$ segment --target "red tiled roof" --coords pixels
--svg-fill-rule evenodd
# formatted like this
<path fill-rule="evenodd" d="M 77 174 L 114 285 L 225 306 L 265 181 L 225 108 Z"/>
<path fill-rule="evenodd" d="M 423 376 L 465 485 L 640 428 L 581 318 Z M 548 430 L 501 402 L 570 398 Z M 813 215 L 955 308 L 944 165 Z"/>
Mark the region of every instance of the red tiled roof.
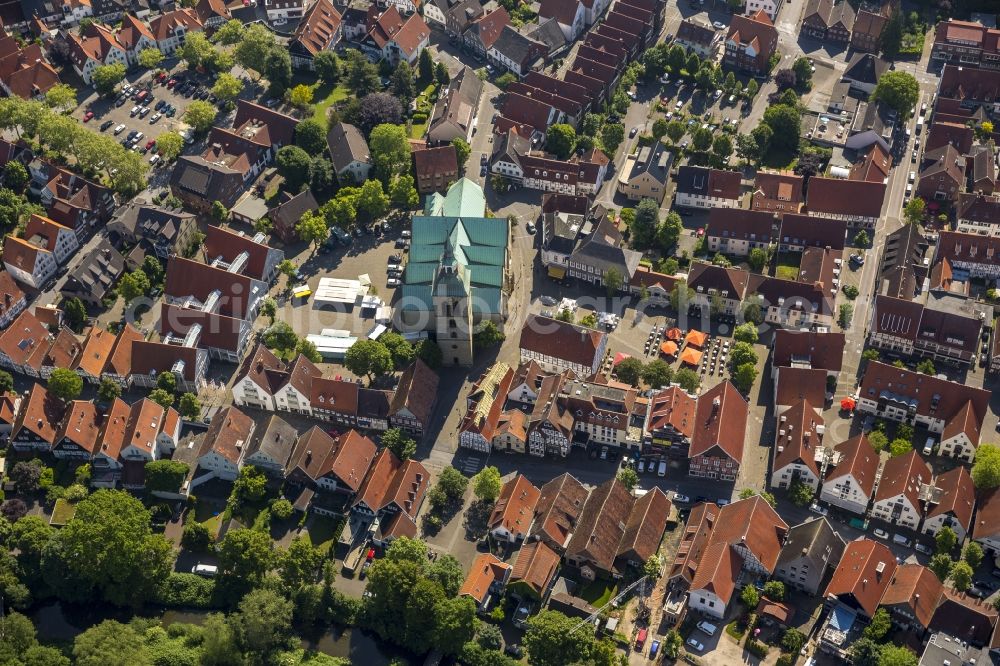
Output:
<path fill-rule="evenodd" d="M 199 458 L 213 451 L 234 464 L 238 464 L 250 443 L 255 424 L 251 418 L 235 407 L 228 407 L 215 414 L 202 442 Z"/>
<path fill-rule="evenodd" d="M 873 616 L 883 595 L 888 587 L 897 567 L 896 559 L 885 545 L 863 538 L 848 543 L 843 556 L 825 592 L 826 597 L 835 596 L 864 612 L 869 618 Z"/>
<path fill-rule="evenodd" d="M 695 427 L 689 451 L 689 458 L 707 454 L 713 449 L 718 449 L 717 455 L 725 454 L 737 463 L 741 463 L 743 454 L 746 425 L 749 411 L 747 403 L 728 379 L 699 396 L 695 418 Z"/>
<path fill-rule="evenodd" d="M 927 567 L 917 564 L 902 564 L 896 570 L 884 594 L 880 606 L 904 606 L 907 612 L 916 618 L 924 628 L 928 627 L 934 612 L 943 594 L 944 586 L 935 574 Z"/>
<path fill-rule="evenodd" d="M 930 483 L 932 476 L 931 468 L 913 449 L 903 455 L 890 458 L 885 465 L 875 498 L 876 502 L 887 500 L 901 495 L 905 496 L 916 510 L 920 510 L 919 496 L 921 484 Z"/>
<path fill-rule="evenodd" d="M 519 348 L 549 357 L 560 359 L 589 368 L 594 364 L 595 358 L 606 336 L 603 332 L 541 316 L 529 315 L 521 331 L 519 344 Z"/>
<path fill-rule="evenodd" d="M 807 205 L 810 213 L 824 213 L 834 215 L 844 215 L 876 218 L 880 216 L 886 189 L 885 182 L 875 182 L 848 180 L 815 176 L 810 178 L 807 197 Z"/>
<path fill-rule="evenodd" d="M 225 228 L 209 225 L 204 239 L 204 253 L 208 261 L 212 261 L 217 258 L 229 263 L 236 259 L 242 252 L 247 252 L 248 256 L 247 264 L 241 273 L 259 280 L 264 280 L 268 277 L 264 274 L 269 253 L 271 248 L 263 242 L 257 242 L 252 238 Z"/>
<path fill-rule="evenodd" d="M 500 495 L 495 504 L 493 511 L 487 524 L 491 530 L 503 528 L 512 534 L 527 534 L 532 522 L 534 511 L 540 497 L 540 491 L 522 474 L 518 474 L 503 485 Z"/>
<path fill-rule="evenodd" d="M 510 580 L 511 583 L 518 582 L 527 586 L 540 598 L 548 588 L 552 581 L 558 568 L 560 560 L 559 554 L 554 551 L 542 541 L 534 541 L 522 546 L 515 561 Z"/>
<path fill-rule="evenodd" d="M 933 484 L 941 490 L 938 504 L 932 507 L 927 513 L 927 519 L 946 514 L 952 515 L 967 532 L 971 526 L 972 515 L 975 504 L 975 488 L 971 476 L 965 467 L 959 466 L 938 476 Z"/>
<path fill-rule="evenodd" d="M 501 580 L 510 572 L 512 566 L 503 562 L 489 553 L 481 553 L 476 556 L 457 596 L 468 596 L 474 599 L 477 604 L 481 604 L 489 592 L 492 585 Z"/>
<path fill-rule="evenodd" d="M 730 601 L 743 565 L 743 557 L 726 543 L 720 541 L 711 543 L 705 550 L 699 562 L 690 587 L 693 590 L 707 590 L 712 592 L 726 604 Z"/>
<path fill-rule="evenodd" d="M 835 447 L 842 456 L 840 462 L 827 476 L 827 482 L 840 478 L 848 474 L 852 475 L 866 496 L 871 497 L 873 492 L 880 461 L 879 457 L 865 435 L 861 434 L 846 441 Z"/>

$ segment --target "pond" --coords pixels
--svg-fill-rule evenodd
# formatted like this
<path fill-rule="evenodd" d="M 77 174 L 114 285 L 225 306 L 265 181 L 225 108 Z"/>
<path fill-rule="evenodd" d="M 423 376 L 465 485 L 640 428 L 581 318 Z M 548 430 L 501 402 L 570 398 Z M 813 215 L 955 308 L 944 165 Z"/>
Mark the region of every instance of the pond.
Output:
<path fill-rule="evenodd" d="M 93 606 L 81 607 L 53 602 L 37 607 L 30 615 L 41 640 L 62 642 L 71 641 L 86 629 L 107 619 L 114 619 L 126 623 L 132 616 L 131 611 L 107 608 L 95 610 Z M 361 630 L 348 628 L 343 630 L 334 630 L 323 635 L 317 642 L 310 644 L 303 640 L 302 645 L 331 656 L 347 658 L 354 664 L 364 664 L 374 666 L 387 666 L 394 657 L 406 659 L 406 655 L 387 645 L 381 643 L 372 635 Z M 142 611 L 143 615 L 159 617 L 164 627 L 177 623 L 201 624 L 209 611 L 188 610 L 184 611 L 149 608 Z"/>

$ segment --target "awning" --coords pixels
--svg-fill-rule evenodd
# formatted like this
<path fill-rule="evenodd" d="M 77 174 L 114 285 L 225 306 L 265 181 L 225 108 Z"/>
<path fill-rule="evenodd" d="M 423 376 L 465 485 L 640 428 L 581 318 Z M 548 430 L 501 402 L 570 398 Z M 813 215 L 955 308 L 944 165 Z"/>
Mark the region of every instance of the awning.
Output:
<path fill-rule="evenodd" d="M 708 340 L 708 334 L 692 329 L 688 333 L 685 340 L 686 344 L 694 346 L 694 347 L 703 348 Z"/>
<path fill-rule="evenodd" d="M 684 351 L 681 357 L 681 362 L 688 365 L 697 367 L 700 363 L 702 356 L 702 352 L 696 350 L 688 346 Z"/>
<path fill-rule="evenodd" d="M 853 411 L 856 406 L 856 401 L 852 398 L 848 397 L 841 400 L 841 409 L 848 411 Z"/>
<path fill-rule="evenodd" d="M 566 276 L 566 271 L 565 267 L 555 266 L 548 266 L 548 275 L 556 279 L 562 279 Z"/>
<path fill-rule="evenodd" d="M 664 355 L 671 356 L 676 356 L 678 351 L 678 347 L 676 343 L 672 341 L 666 341 L 660 345 L 660 350 Z"/>
<path fill-rule="evenodd" d="M 680 342 L 683 338 L 683 332 L 678 328 L 674 327 L 666 331 L 665 335 L 667 339 L 676 342 Z"/>
<path fill-rule="evenodd" d="M 616 367 L 623 361 L 627 359 L 632 357 L 628 354 L 618 352 L 620 353 L 616 353 L 613 363 L 613 366 Z"/>

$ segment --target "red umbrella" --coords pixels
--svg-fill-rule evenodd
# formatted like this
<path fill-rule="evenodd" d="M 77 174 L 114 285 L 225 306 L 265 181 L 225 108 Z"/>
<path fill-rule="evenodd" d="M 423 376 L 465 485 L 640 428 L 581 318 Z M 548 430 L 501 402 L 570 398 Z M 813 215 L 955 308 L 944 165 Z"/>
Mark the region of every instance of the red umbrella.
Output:
<path fill-rule="evenodd" d="M 613 363 L 613 366 L 616 367 L 623 361 L 627 359 L 632 357 L 628 354 L 618 352 L 620 353 L 616 353 Z"/>
<path fill-rule="evenodd" d="M 841 400 L 841 406 L 842 410 L 847 411 L 853 411 L 856 406 L 856 402 L 852 397 L 847 397 Z"/>

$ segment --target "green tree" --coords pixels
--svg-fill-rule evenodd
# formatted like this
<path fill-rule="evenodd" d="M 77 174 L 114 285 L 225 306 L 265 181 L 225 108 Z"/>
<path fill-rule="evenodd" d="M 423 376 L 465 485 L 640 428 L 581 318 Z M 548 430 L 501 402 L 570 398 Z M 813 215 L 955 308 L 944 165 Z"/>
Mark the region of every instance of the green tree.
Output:
<path fill-rule="evenodd" d="M 296 192 L 308 181 L 311 159 L 308 153 L 300 147 L 293 145 L 281 147 L 276 153 L 275 162 L 279 172 L 285 180 L 289 189 Z"/>
<path fill-rule="evenodd" d="M 298 84 L 289 91 L 289 100 L 292 105 L 303 110 L 313 102 L 313 90 L 312 86 L 304 84 Z"/>
<path fill-rule="evenodd" d="M 741 593 L 740 598 L 743 604 L 752 612 L 757 606 L 759 602 L 759 594 L 756 588 L 751 584 L 746 584 Z"/>
<path fill-rule="evenodd" d="M 114 605 L 139 606 L 152 597 L 154 590 L 168 576 L 173 564 L 173 551 L 169 542 L 161 535 L 152 533 L 149 513 L 138 499 L 125 492 L 101 489 L 77 503 L 75 515 L 53 538 L 42 559 L 42 570 L 59 574 L 51 579 L 60 597 L 72 601 L 80 601 L 96 597 Z M 86 557 L 78 557 L 79 553 L 86 553 Z"/>
<path fill-rule="evenodd" d="M 994 444 L 981 444 L 976 452 L 974 463 L 971 470 L 971 476 L 978 491 L 988 490 L 1000 486 L 1000 447 Z"/>
<path fill-rule="evenodd" d="M 83 388 L 83 381 L 80 375 L 69 369 L 60 367 L 54 369 L 47 382 L 48 393 L 52 396 L 65 402 L 67 402 L 77 399 L 81 393 Z"/>
<path fill-rule="evenodd" d="M 401 102 L 404 107 L 409 107 L 411 103 L 416 96 L 416 89 L 414 79 L 413 71 L 409 64 L 404 60 L 400 60 L 396 67 L 391 78 L 390 88 L 394 96 Z"/>
<path fill-rule="evenodd" d="M 681 121 L 673 120 L 667 123 L 666 130 L 667 135 L 673 143 L 678 143 L 686 133 L 686 126 Z"/>
<path fill-rule="evenodd" d="M 660 140 L 666 135 L 669 123 L 665 118 L 657 118 L 652 125 L 651 133 L 655 140 Z"/>
<path fill-rule="evenodd" d="M 774 601 L 783 601 L 785 597 L 785 585 L 780 581 L 768 581 L 763 588 L 763 592 L 766 597 Z"/>
<path fill-rule="evenodd" d="M 656 234 L 656 242 L 659 248 L 666 252 L 672 251 L 676 246 L 683 231 L 683 223 L 678 213 L 671 211 L 658 226 Z"/>
<path fill-rule="evenodd" d="M 214 541 L 213 537 L 209 529 L 204 524 L 191 520 L 185 524 L 182 534 L 181 545 L 186 549 L 198 553 L 206 552 L 212 545 Z"/>
<path fill-rule="evenodd" d="M 162 407 L 166 409 L 172 406 L 175 400 L 174 394 L 166 391 L 158 387 L 149 393 L 148 398 Z"/>
<path fill-rule="evenodd" d="M 792 70 L 796 76 L 797 85 L 801 88 L 805 90 L 811 89 L 813 71 L 812 73 L 813 66 L 809 59 L 805 57 L 800 57 L 792 64 Z"/>
<path fill-rule="evenodd" d="M 241 38 L 233 52 L 234 58 L 237 63 L 260 74 L 264 73 L 266 59 L 275 49 L 275 39 L 272 33 L 264 26 L 258 23 L 252 23 L 245 27 Z"/>
<path fill-rule="evenodd" d="M 891 627 L 891 619 L 885 608 L 879 608 L 872 617 L 871 621 L 868 626 L 864 628 L 863 636 L 877 642 L 881 641 L 888 633 Z"/>
<path fill-rule="evenodd" d="M 853 244 L 857 247 L 867 247 L 870 243 L 870 238 L 865 230 L 861 230 L 854 236 L 853 240 Z"/>
<path fill-rule="evenodd" d="M 177 380 L 173 372 L 167 371 L 162 371 L 157 377 L 157 388 L 161 389 L 167 392 L 172 393 L 176 392 Z"/>
<path fill-rule="evenodd" d="M 427 49 L 423 49 L 418 59 L 418 72 L 419 80 L 424 84 L 428 84 L 432 82 L 434 78 L 434 68 L 435 64 L 432 57 L 431 52 Z"/>
<path fill-rule="evenodd" d="M 295 229 L 299 239 L 316 249 L 329 238 L 329 228 L 327 227 L 325 217 L 319 211 L 306 211 L 296 224 Z"/>
<path fill-rule="evenodd" d="M 171 161 L 179 155 L 184 146 L 183 138 L 175 132 L 166 132 L 157 137 L 156 142 L 157 152 L 163 161 Z"/>
<path fill-rule="evenodd" d="M 86 308 L 83 303 L 79 298 L 74 297 L 64 299 L 61 305 L 66 323 L 72 329 L 76 332 L 80 332 L 87 319 L 87 313 Z"/>
<path fill-rule="evenodd" d="M 885 644 L 880 647 L 878 666 L 917 666 L 918 662 L 918 658 L 912 651 L 905 647 L 892 644 Z"/>
<path fill-rule="evenodd" d="M 178 405 L 178 410 L 181 416 L 186 419 L 192 421 L 200 417 L 202 406 L 196 394 L 188 392 L 185 392 L 180 398 Z"/>
<path fill-rule="evenodd" d="M 340 73 L 340 63 L 335 53 L 331 51 L 322 51 L 313 57 L 313 65 L 319 79 L 325 83 L 330 84 L 335 83 L 339 77 Z"/>
<path fill-rule="evenodd" d="M 506 90 L 508 86 L 518 81 L 518 77 L 510 72 L 505 72 L 505 73 L 496 78 L 494 82 L 497 87 L 501 90 Z"/>
<path fill-rule="evenodd" d="M 638 485 L 639 479 L 637 472 L 631 467 L 624 467 L 618 472 L 617 477 L 618 481 L 620 482 L 630 491 Z"/>
<path fill-rule="evenodd" d="M 504 333 L 491 321 L 486 321 L 480 326 L 480 330 L 475 333 L 473 337 L 474 345 L 477 349 L 484 349 L 500 345 L 505 339 Z"/>
<path fill-rule="evenodd" d="M 808 505 L 812 501 L 814 494 L 814 490 L 806 484 L 796 480 L 789 487 L 788 495 L 790 500 L 797 506 L 803 507 Z"/>
<path fill-rule="evenodd" d="M 269 321 L 269 324 L 273 324 L 275 320 L 277 312 L 277 303 L 273 298 L 267 297 L 262 303 L 260 311 L 261 316 L 267 317 Z"/>
<path fill-rule="evenodd" d="M 145 474 L 146 490 L 151 491 L 161 491 L 176 492 L 182 485 L 190 469 L 188 465 L 182 462 L 165 459 L 150 461 L 145 468 Z"/>
<path fill-rule="evenodd" d="M 973 569 L 977 569 L 983 560 L 984 554 L 981 546 L 977 543 L 973 541 L 968 541 L 963 552 L 963 558 Z"/>
<path fill-rule="evenodd" d="M 27 184 L 29 177 L 27 170 L 20 162 L 15 161 L 11 161 L 3 168 L 3 182 L 6 187 L 17 192 L 22 192 Z"/>
<path fill-rule="evenodd" d="M 230 19 L 217 30 L 212 39 L 216 43 L 224 45 L 232 45 L 237 44 L 242 40 L 244 29 L 244 24 L 240 21 L 236 19 Z"/>
<path fill-rule="evenodd" d="M 958 544 L 958 539 L 956 533 L 949 526 L 943 526 L 935 536 L 936 549 L 936 553 L 941 554 L 946 554 L 950 555 Z"/>
<path fill-rule="evenodd" d="M 643 368 L 641 376 L 644 382 L 652 388 L 657 389 L 669 385 L 673 377 L 673 369 L 663 360 L 658 358 L 651 361 Z"/>
<path fill-rule="evenodd" d="M 756 344 L 758 340 L 758 334 L 757 327 L 751 323 L 745 323 L 740 325 L 739 325 L 734 329 L 733 336 L 734 340 L 738 342 L 743 342 L 752 345 Z"/>
<path fill-rule="evenodd" d="M 77 104 L 77 92 L 75 88 L 67 84 L 60 83 L 49 89 L 45 94 L 45 102 L 47 106 L 55 110 L 64 111 L 74 108 Z"/>
<path fill-rule="evenodd" d="M 450 75 L 447 68 L 443 62 L 437 62 L 435 69 L 435 78 L 438 84 L 442 86 L 447 85 L 450 81 Z"/>
<path fill-rule="evenodd" d="M 436 369 L 441 366 L 443 354 L 436 342 L 428 339 L 422 339 L 415 347 L 415 356 L 419 358 L 432 369 Z"/>
<path fill-rule="evenodd" d="M 474 637 L 478 623 L 476 615 L 476 604 L 471 598 L 465 596 L 439 601 L 434 609 L 435 625 L 432 637 L 435 648 L 447 655 L 456 655 L 461 651 L 462 647 Z"/>
<path fill-rule="evenodd" d="M 546 146 L 549 152 L 553 153 L 559 159 L 567 159 L 572 153 L 574 149 L 576 141 L 576 133 L 573 127 L 567 124 L 554 124 L 548 129 L 546 142 Z"/>
<path fill-rule="evenodd" d="M 314 583 L 323 560 L 322 554 L 314 547 L 309 539 L 298 536 L 291 543 L 288 548 L 279 558 L 279 563 L 278 567 L 279 575 L 287 590 L 294 591 L 307 584 Z M 289 511 L 292 508 L 289 502 Z M 278 500 L 287 502 L 287 500 Z"/>
<path fill-rule="evenodd" d="M 696 372 L 688 368 L 680 368 L 675 374 L 674 380 L 686 393 L 696 394 L 700 385 L 700 380 Z"/>
<path fill-rule="evenodd" d="M 849 327 L 851 323 L 853 315 L 853 306 L 849 303 L 842 303 L 839 308 L 838 322 L 841 327 L 845 329 Z"/>
<path fill-rule="evenodd" d="M 415 454 L 417 446 L 415 441 L 411 438 L 407 436 L 398 428 L 390 428 L 384 432 L 381 438 L 381 442 L 383 446 L 393 452 L 399 459 L 404 461 L 409 459 Z"/>
<path fill-rule="evenodd" d="M 712 152 L 724 162 L 728 161 L 734 150 L 734 145 L 732 139 L 726 134 L 717 134 L 712 141 Z"/>
<path fill-rule="evenodd" d="M 259 587 L 262 583 L 265 576 L 275 563 L 276 557 L 273 548 L 273 543 L 268 533 L 244 528 L 238 528 L 227 532 L 218 549 L 219 584 L 230 587 L 238 597 L 240 592 Z"/>
<path fill-rule="evenodd" d="M 692 136 L 692 145 L 695 150 L 702 151 L 706 151 L 711 147 L 713 138 L 711 131 L 706 128 L 699 127 L 694 132 Z"/>
<path fill-rule="evenodd" d="M 918 372 L 929 375 L 933 375 L 937 373 L 933 362 L 931 359 L 925 359 L 918 363 L 916 367 Z"/>
<path fill-rule="evenodd" d="M 385 182 L 390 182 L 392 177 L 408 172 L 410 168 L 411 152 L 409 141 L 404 127 L 390 124 L 382 124 L 374 127 L 369 137 L 369 148 L 372 160 L 379 178 Z"/>
<path fill-rule="evenodd" d="M 215 120 L 217 113 L 216 108 L 211 104 L 205 101 L 199 100 L 195 100 L 189 103 L 183 117 L 184 122 L 191 126 L 194 131 L 199 134 L 204 134 L 211 128 Z"/>
<path fill-rule="evenodd" d="M 463 169 L 471 153 L 471 147 L 467 141 L 459 137 L 454 139 L 452 143 L 456 151 L 458 165 L 459 169 Z"/>
<path fill-rule="evenodd" d="M 951 568 L 950 579 L 956 590 L 963 592 L 969 589 L 972 583 L 974 573 L 970 565 L 964 561 L 959 561 Z"/>
<path fill-rule="evenodd" d="M 219 201 L 217 200 L 212 203 L 211 210 L 211 217 L 218 222 L 223 222 L 227 219 L 229 212 L 227 208 Z"/>
<path fill-rule="evenodd" d="M 920 196 L 916 196 L 907 202 L 904 208 L 904 216 L 908 223 L 913 224 L 920 224 L 924 219 L 926 205 L 924 200 Z"/>
<path fill-rule="evenodd" d="M 83 666 L 128 666 L 143 665 L 151 663 L 146 652 L 142 637 L 129 625 L 122 624 L 114 620 L 106 620 L 91 627 L 76 637 L 73 644 L 74 663 Z"/>
<path fill-rule="evenodd" d="M 164 58 L 163 54 L 156 48 L 144 48 L 138 55 L 138 62 L 140 66 L 146 69 L 155 69 L 161 64 Z"/>
<path fill-rule="evenodd" d="M 870 98 L 874 101 L 880 101 L 899 113 L 902 119 L 907 119 L 911 117 L 912 111 L 918 102 L 920 93 L 919 84 L 912 74 L 899 70 L 885 72 L 880 78 Z"/>
<path fill-rule="evenodd" d="M 936 553 L 931 559 L 928 566 L 935 574 L 941 582 L 945 582 L 950 575 L 954 563 L 949 554 L 945 553 Z"/>
<path fill-rule="evenodd" d="M 179 57 L 187 63 L 188 68 L 192 69 L 206 65 L 211 59 L 215 50 L 203 32 L 192 32 L 186 36 L 185 42 L 178 51 Z"/>
<path fill-rule="evenodd" d="M 880 451 L 884 450 L 888 447 L 889 443 L 887 436 L 883 432 L 873 431 L 867 434 L 869 442 L 876 451 Z"/>
<path fill-rule="evenodd" d="M 593 642 L 593 631 L 589 626 L 577 627 L 580 621 L 553 610 L 546 610 L 528 619 L 528 629 L 523 638 L 523 646 L 527 653 L 530 666 L 562 666 L 570 664 L 586 662 Z"/>
<path fill-rule="evenodd" d="M 798 109 L 784 104 L 769 106 L 765 111 L 762 122 L 770 128 L 772 132 L 771 140 L 769 145 L 778 149 L 797 150 L 801 125 L 801 115 Z"/>
<path fill-rule="evenodd" d="M 635 218 L 631 226 L 632 243 L 638 248 L 644 249 L 652 246 L 654 241 L 659 224 L 659 207 L 656 201 L 648 198 L 643 198 L 635 209 Z"/>
<path fill-rule="evenodd" d="M 910 441 L 905 439 L 897 438 L 892 441 L 889 446 L 890 454 L 893 457 L 897 457 L 905 454 L 912 450 L 912 445 Z"/>
<path fill-rule="evenodd" d="M 783 633 L 781 641 L 781 646 L 787 653 L 796 654 L 799 652 L 806 641 L 806 636 L 801 632 L 794 628 L 788 628 Z"/>
<path fill-rule="evenodd" d="M 438 478 L 437 485 L 449 500 L 455 501 L 463 496 L 470 480 L 452 466 L 447 466 L 442 471 Z"/>
<path fill-rule="evenodd" d="M 758 360 L 756 353 L 752 345 L 746 342 L 741 341 L 737 341 L 732 346 L 730 354 L 730 360 L 733 368 L 737 368 L 742 365 L 747 364 L 756 365 Z"/>
<path fill-rule="evenodd" d="M 106 65 L 100 65 L 94 69 L 91 76 L 94 87 L 101 96 L 107 97 L 114 93 L 117 86 L 124 78 L 126 71 L 125 65 L 117 63 Z"/>
<path fill-rule="evenodd" d="M 222 72 L 218 77 L 212 88 L 212 92 L 220 102 L 227 103 L 234 101 L 243 90 L 243 81 L 227 72 Z"/>
<path fill-rule="evenodd" d="M 757 367 L 749 363 L 745 363 L 737 367 L 732 379 L 733 385 L 742 393 L 749 393 L 753 387 L 753 383 L 757 380 Z"/>
<path fill-rule="evenodd" d="M 624 126 L 620 123 L 607 123 L 602 127 L 600 139 L 605 153 L 607 153 L 609 158 L 613 156 L 625 137 L 625 131 Z"/>
<path fill-rule="evenodd" d="M 406 210 L 414 210 L 419 204 L 419 194 L 416 189 L 413 176 L 405 174 L 395 178 L 390 187 L 389 196 L 389 200 L 395 205 Z M 377 181 L 370 181 L 375 182 L 381 187 L 381 183 Z"/>
<path fill-rule="evenodd" d="M 110 379 L 106 378 L 102 379 L 98 388 L 98 396 L 99 400 L 109 403 L 112 402 L 121 395 L 122 390 L 120 384 Z"/>
<path fill-rule="evenodd" d="M 238 612 L 227 618 L 237 643 L 250 658 L 251 663 L 264 665 L 274 663 L 271 656 L 280 649 L 286 648 L 292 644 L 292 620 L 293 610 L 292 603 L 274 591 L 265 589 L 255 589 L 250 592 L 240 601 Z"/>
<path fill-rule="evenodd" d="M 638 387 L 644 367 L 641 360 L 634 357 L 630 357 L 621 361 L 615 368 L 615 373 L 619 381 L 624 382 Z"/>
<path fill-rule="evenodd" d="M 499 471 L 496 467 L 488 466 L 475 475 L 472 482 L 474 495 L 480 500 L 487 502 L 494 502 L 499 497 L 502 486 L 501 476 Z"/>
<path fill-rule="evenodd" d="M 238 477 L 234 483 L 229 500 L 229 504 L 233 509 L 238 511 L 245 507 L 260 504 L 267 494 L 267 475 L 254 465 L 246 465 L 240 469 Z"/>
<path fill-rule="evenodd" d="M 383 375 L 391 371 L 393 366 L 391 355 L 384 345 L 374 340 L 362 339 L 353 344 L 347 351 L 344 362 L 345 367 L 357 376 L 366 376 L 370 380 L 377 376 Z"/>

